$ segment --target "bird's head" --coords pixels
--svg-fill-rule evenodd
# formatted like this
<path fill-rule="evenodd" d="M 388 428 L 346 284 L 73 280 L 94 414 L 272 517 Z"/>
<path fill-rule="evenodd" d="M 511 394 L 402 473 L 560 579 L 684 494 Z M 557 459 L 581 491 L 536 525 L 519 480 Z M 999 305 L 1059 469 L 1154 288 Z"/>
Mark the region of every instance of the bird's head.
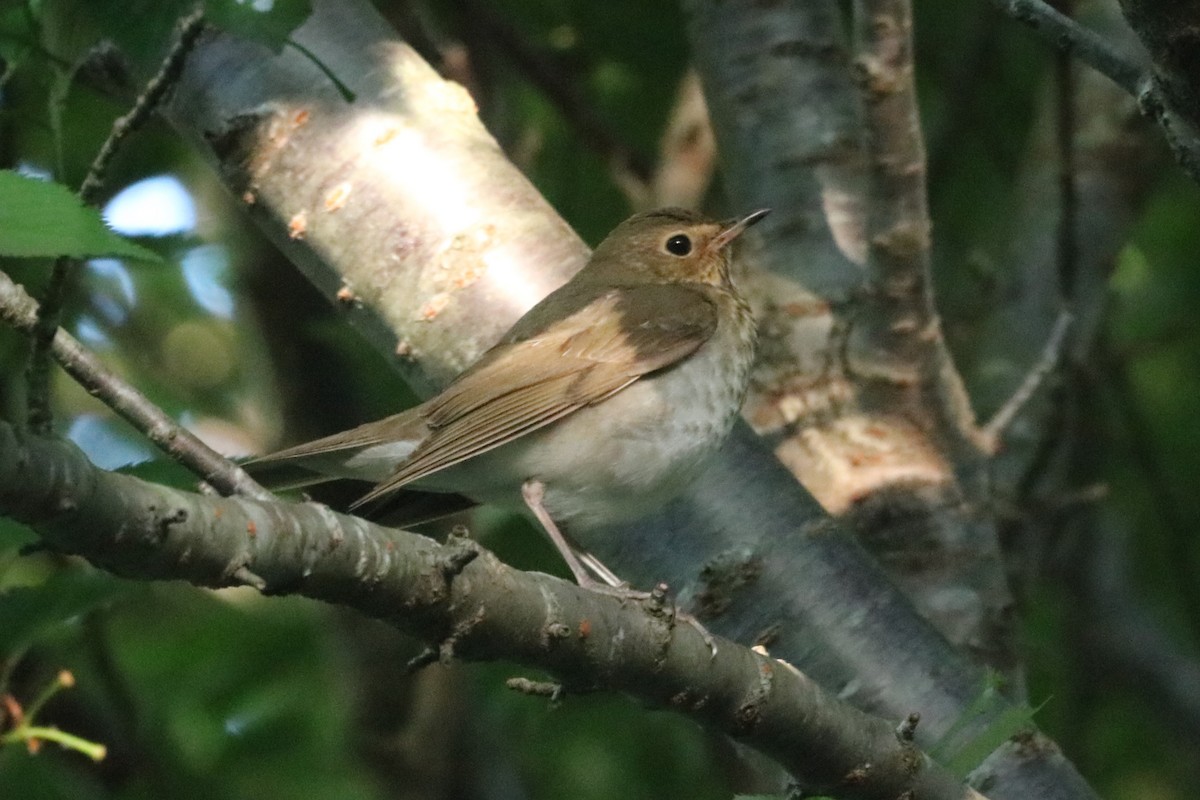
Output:
<path fill-rule="evenodd" d="M 767 215 L 767 208 L 733 220 L 715 221 L 689 210 L 678 208 L 665 208 L 636 214 L 618 225 L 596 249 L 587 268 L 597 278 L 618 281 L 645 281 L 658 283 L 695 282 L 730 288 L 731 243 L 749 227 Z"/>

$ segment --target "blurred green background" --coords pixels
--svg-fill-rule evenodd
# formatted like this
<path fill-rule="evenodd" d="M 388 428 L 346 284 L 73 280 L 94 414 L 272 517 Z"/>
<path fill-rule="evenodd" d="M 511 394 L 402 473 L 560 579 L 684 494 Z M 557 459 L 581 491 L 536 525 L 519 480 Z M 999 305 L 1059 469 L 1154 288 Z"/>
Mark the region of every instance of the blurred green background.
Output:
<path fill-rule="evenodd" d="M 572 798 L 728 797 L 735 768 L 724 748 L 684 721 L 611 696 L 570 697 L 557 706 L 506 691 L 502 681 L 521 670 L 505 665 L 436 666 L 406 678 L 403 663 L 419 649 L 383 626 L 304 600 L 119 581 L 56 555 L 17 555 L 32 534 L 0 518 L 0 690 L 27 702 L 66 668 L 78 683 L 53 699 L 40 718 L 109 747 L 101 764 L 48 745 L 34 756 L 19 746 L 0 747 L 0 798 Z M 1036 719 L 1106 798 L 1185 800 L 1200 781 L 1200 713 L 1174 708 L 1139 674 L 1102 658 L 1085 634 L 1101 615 L 1085 555 L 1117 542 L 1137 601 L 1177 655 L 1195 664 L 1200 636 L 1199 545 L 1200 425 L 1200 331 L 1191 312 L 1200 299 L 1200 190 L 1160 158 L 1105 290 L 1099 344 L 1074 368 L 1069 414 L 1081 443 L 1058 469 L 1063 494 L 1102 486 L 1082 511 L 1035 490 L 1036 475 L 996 501 L 1011 508 L 1017 583 Z M 161 406 L 229 454 L 247 454 L 379 417 L 411 403 L 411 395 L 248 223 L 205 164 L 164 124 L 156 121 L 126 147 L 112 167 L 104 203 L 110 224 L 165 256 L 165 265 L 95 259 L 68 300 L 67 327 Z M 417 20 L 435 53 L 468 52 L 480 113 L 506 150 L 566 219 L 592 244 L 632 209 L 611 169 L 611 158 L 513 50 L 513 41 L 551 67 L 633 165 L 652 164 L 689 60 L 682 13 L 673 2 L 546 0 L 428 0 L 403 10 L 378 3 L 399 25 Z M 1061 73 L 1045 46 L 983 4 L 944 0 L 917 4 L 918 75 L 929 150 L 939 304 L 957 357 L 974 364 L 986 310 L 1002 299 L 1012 265 L 1005 259 L 1046 99 Z M 96 57 L 76 76 L 74 68 L 102 36 L 137 54 L 160 52 L 174 16 L 166 3 L 0 1 L 0 166 L 77 185 L 126 100 Z M 117 468 L 156 457 L 147 443 L 60 373 L 55 382 L 56 424 L 104 467 Z M 486 545 L 517 566 L 563 574 L 555 556 L 524 524 L 485 511 L 473 524 Z M 12 420 L 23 415 L 24 339 L 0 328 L 0 413 Z M 0 266 L 38 295 L 51 265 L 4 259 Z M 183 471 L 157 461 L 136 468 L 145 477 L 190 487 Z"/>

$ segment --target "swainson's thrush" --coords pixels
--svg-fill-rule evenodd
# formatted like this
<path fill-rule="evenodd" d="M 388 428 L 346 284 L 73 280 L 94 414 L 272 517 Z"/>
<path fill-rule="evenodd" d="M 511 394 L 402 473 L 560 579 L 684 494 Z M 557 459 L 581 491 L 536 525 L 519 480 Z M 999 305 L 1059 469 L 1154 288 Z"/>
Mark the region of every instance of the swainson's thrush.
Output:
<path fill-rule="evenodd" d="M 762 209 L 735 221 L 716 222 L 684 209 L 669 208 L 637 214 L 616 227 L 573 278 L 526 313 L 501 340 L 437 396 L 405 412 L 254 460 L 246 466 L 264 477 L 281 467 L 311 474 L 293 485 L 349 477 L 377 484 L 351 508 L 370 507 L 396 497 L 402 488 L 461 494 L 472 500 L 531 511 L 549 534 L 581 585 L 596 585 L 587 569 L 612 586 L 621 582 L 596 559 L 569 542 L 560 531 L 617 523 L 649 514 L 682 490 L 727 437 L 746 392 L 757 337 L 749 307 L 730 282 L 731 242 L 768 212 Z"/>

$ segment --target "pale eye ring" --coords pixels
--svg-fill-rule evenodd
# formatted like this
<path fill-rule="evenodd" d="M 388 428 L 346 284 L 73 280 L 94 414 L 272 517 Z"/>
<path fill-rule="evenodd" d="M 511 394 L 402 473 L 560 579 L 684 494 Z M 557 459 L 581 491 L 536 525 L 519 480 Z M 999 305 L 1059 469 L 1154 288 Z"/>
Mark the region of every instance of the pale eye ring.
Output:
<path fill-rule="evenodd" d="M 683 257 L 689 254 L 692 250 L 692 240 L 685 234 L 679 233 L 671 236 L 665 243 L 664 247 L 667 252 L 678 257 Z"/>

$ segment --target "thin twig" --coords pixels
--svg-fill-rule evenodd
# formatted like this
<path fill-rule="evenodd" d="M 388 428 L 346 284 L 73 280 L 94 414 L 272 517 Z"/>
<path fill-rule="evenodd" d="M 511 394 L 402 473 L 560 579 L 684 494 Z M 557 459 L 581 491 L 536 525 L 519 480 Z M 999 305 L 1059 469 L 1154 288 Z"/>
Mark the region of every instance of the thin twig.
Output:
<path fill-rule="evenodd" d="M 133 425 L 168 455 L 226 494 L 237 494 L 261 500 L 271 499 L 272 495 L 256 483 L 239 467 L 209 447 L 194 435 L 180 426 L 145 396 L 106 368 L 97 357 L 60 327 L 51 340 L 49 352 L 72 377 L 88 391 Z M 37 303 L 4 273 L 0 271 L 0 319 L 26 334 L 33 334 L 40 324 Z"/>
<path fill-rule="evenodd" d="M 1054 46 L 1078 58 L 1112 80 L 1137 98 L 1151 87 L 1153 78 L 1146 66 L 1120 52 L 1107 40 L 1099 34 L 1081 25 L 1041 0 L 990 0 L 1005 14 L 1027 25 Z"/>
<path fill-rule="evenodd" d="M 31 333 L 31 346 L 26 373 L 27 389 L 26 393 L 27 423 L 34 433 L 45 434 L 50 432 L 53 419 L 50 385 L 51 365 L 50 349 L 54 336 L 60 325 L 66 285 L 77 271 L 80 260 L 67 256 L 62 256 L 57 259 L 50 275 L 44 298 L 44 303 L 40 308 L 36 326 Z"/>
<path fill-rule="evenodd" d="M 115 120 L 110 133 L 91 165 L 79 189 L 79 195 L 85 204 L 92 205 L 96 202 L 110 162 L 126 138 L 144 125 L 177 81 L 182 71 L 186 58 L 204 29 L 203 12 L 200 6 L 182 18 L 178 22 L 175 43 L 163 60 L 158 71 L 149 81 L 129 112 Z"/>
<path fill-rule="evenodd" d="M 158 71 L 135 101 L 133 108 L 114 122 L 110 133 L 90 167 L 77 193 L 85 205 L 94 205 L 98 200 L 107 169 L 122 143 L 145 124 L 181 74 L 186 57 L 204 29 L 202 8 L 198 7 L 178 22 L 176 42 L 164 59 Z M 38 314 L 38 323 L 34 332 L 28 371 L 28 419 L 31 430 L 38 433 L 47 433 L 53 420 L 49 398 L 50 351 L 54 337 L 61 323 L 63 304 L 82 263 L 79 259 L 63 257 L 56 260 Z"/>
<path fill-rule="evenodd" d="M 1075 183 L 1075 147 L 1076 127 L 1074 114 L 1075 86 L 1069 54 L 1063 52 L 1057 64 L 1056 142 L 1059 152 L 1059 191 L 1061 212 L 1057 231 L 1056 256 L 1060 302 L 1069 305 L 1073 299 L 1078 267 L 1078 245 L 1077 238 L 1078 194 Z M 1047 377 L 1057 366 L 1072 319 L 1071 313 L 1064 309 L 1059 315 L 1040 356 L 1013 394 L 980 430 L 992 453 L 997 452 L 1005 432 Z"/>
<path fill-rule="evenodd" d="M 988 443 L 992 452 L 996 451 L 1003 436 L 1008 427 L 1032 397 L 1045 379 L 1057 367 L 1065 339 L 1073 319 L 1069 311 L 1063 310 L 1058 317 L 1040 356 L 1015 392 L 983 427 L 981 431 L 984 441 Z"/>
<path fill-rule="evenodd" d="M 1200 743 L 1200 663 L 1172 628 L 1168 629 L 1160 609 L 1151 607 L 1146 596 L 1135 587 L 1129 566 L 1136 562 L 1130 551 L 1131 531 L 1101 530 L 1082 538 L 1075 554 L 1088 566 L 1082 577 L 1082 606 L 1089 610 L 1080 631 L 1084 659 L 1088 659 L 1087 672 L 1105 678 L 1101 691 L 1115 684 L 1134 688 L 1169 730 L 1174 729 L 1194 746 Z M 1092 552 L 1081 552 L 1090 543 Z M 1181 535 L 1187 528 L 1175 531 Z"/>
<path fill-rule="evenodd" d="M 1041 0 L 990 0 L 1003 12 L 1030 27 L 1053 46 L 1071 54 L 1109 78 L 1136 98 L 1143 114 L 1151 118 L 1161 129 L 1179 165 L 1195 180 L 1200 181 L 1200 134 L 1187 120 L 1187 116 L 1174 109 L 1148 64 L 1122 53 L 1103 37 L 1062 14 Z"/>

